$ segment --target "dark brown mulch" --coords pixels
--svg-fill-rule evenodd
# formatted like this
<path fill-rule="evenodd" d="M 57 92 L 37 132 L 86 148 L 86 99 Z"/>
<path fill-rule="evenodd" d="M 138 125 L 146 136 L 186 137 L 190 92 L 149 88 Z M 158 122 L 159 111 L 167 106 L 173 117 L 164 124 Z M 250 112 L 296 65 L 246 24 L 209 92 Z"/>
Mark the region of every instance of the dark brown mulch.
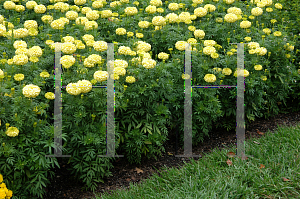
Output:
<path fill-rule="evenodd" d="M 165 152 L 156 162 L 154 159 L 146 160 L 140 165 L 129 165 L 125 158 L 119 158 L 113 163 L 114 167 L 111 171 L 113 175 L 98 186 L 96 193 L 99 194 L 105 192 L 110 192 L 116 189 L 125 189 L 129 188 L 129 183 L 132 182 L 136 184 L 151 176 L 154 172 L 158 173 L 155 169 L 161 170 L 164 166 L 168 167 L 180 167 L 184 165 L 184 161 L 188 163 L 190 161 L 188 158 L 174 157 L 175 151 L 175 132 L 170 132 L 170 140 L 165 143 Z M 55 176 L 47 188 L 47 195 L 43 198 L 48 199 L 88 199 L 95 198 L 95 195 L 91 192 L 81 191 L 83 184 L 75 182 L 71 177 L 70 173 L 67 169 L 67 158 L 57 158 L 62 169 L 54 168 Z M 256 129 L 262 132 L 268 131 L 268 129 L 272 132 L 277 129 L 277 125 L 295 126 L 297 122 L 300 122 L 300 111 L 283 114 L 278 114 L 278 115 L 268 119 L 258 119 L 250 124 L 250 126 L 246 129 L 245 134 L 246 140 L 253 137 L 262 137 L 257 133 Z M 193 154 L 204 155 L 203 153 L 209 153 L 213 149 L 218 147 L 219 149 L 226 148 L 231 144 L 236 144 L 236 134 L 235 130 L 227 131 L 223 129 L 214 128 L 205 139 L 203 143 L 193 146 Z M 143 170 L 143 173 L 137 173 L 136 168 Z M 179 149 L 177 154 L 183 154 L 183 149 Z M 174 155 L 168 155 L 168 152 L 172 153 Z M 200 158 L 195 158 L 193 159 L 197 160 Z"/>

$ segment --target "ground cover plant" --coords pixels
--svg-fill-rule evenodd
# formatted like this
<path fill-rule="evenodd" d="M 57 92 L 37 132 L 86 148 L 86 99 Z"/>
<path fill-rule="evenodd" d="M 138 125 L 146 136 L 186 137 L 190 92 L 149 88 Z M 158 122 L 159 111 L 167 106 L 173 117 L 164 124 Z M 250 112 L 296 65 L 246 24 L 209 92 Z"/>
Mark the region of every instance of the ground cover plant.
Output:
<path fill-rule="evenodd" d="M 53 121 L 54 103 L 54 50 L 57 42 L 61 42 L 62 85 L 68 86 L 62 90 L 63 120 L 63 154 L 71 155 L 69 162 L 72 166 L 72 173 L 80 180 L 86 183 L 86 188 L 93 190 L 105 175 L 109 177 L 113 158 L 96 157 L 106 153 L 106 89 L 92 87 L 106 85 L 108 78 L 115 79 L 115 129 L 117 154 L 122 154 L 131 162 L 139 163 L 142 157 L 157 157 L 163 149 L 162 144 L 166 141 L 168 133 L 166 126 L 183 117 L 184 103 L 184 79 L 188 78 L 184 70 L 185 43 L 200 43 L 192 47 L 193 85 L 236 85 L 236 77 L 243 74 L 236 71 L 237 60 L 236 51 L 237 46 L 229 43 L 246 43 L 245 48 L 245 119 L 246 125 L 257 117 L 269 117 L 279 112 L 280 106 L 285 105 L 288 97 L 293 98 L 298 97 L 300 71 L 297 61 L 297 35 L 288 29 L 281 15 L 283 5 L 277 1 L 248 2 L 229 0 L 210 1 L 194 0 L 176 1 L 172 2 L 156 0 L 146 1 L 115 1 L 111 2 L 78 0 L 65 2 L 53 1 L 13 1 L 0 1 L 0 48 L 3 53 L 0 74 L 0 144 L 0 172 L 4 177 L 6 185 L 17 197 L 42 197 L 44 190 L 53 174 L 49 170 L 58 164 L 56 158 L 44 157 L 53 153 L 54 125 Z M 218 121 L 221 126 L 231 130 L 235 125 L 236 89 L 193 89 L 193 125 L 193 143 L 199 143 L 209 131 L 213 121 Z M 107 68 L 107 43 L 116 43 L 114 58 L 114 75 L 108 77 Z M 184 125 L 181 121 L 180 125 L 182 145 Z"/>
<path fill-rule="evenodd" d="M 246 161 L 233 156 L 236 147 L 234 143 L 228 148 L 221 150 L 214 150 L 197 161 L 191 158 L 191 162 L 186 164 L 179 169 L 175 168 L 168 169 L 166 168 L 159 172 L 159 175 L 155 173 L 150 179 L 146 179 L 142 184 L 134 185 L 130 182 L 130 188 L 127 190 L 118 190 L 108 194 L 97 195 L 96 199 L 100 199 L 129 198 L 133 199 L 138 198 L 258 198 L 300 198 L 300 187 L 299 183 L 300 177 L 299 169 L 300 157 L 299 153 L 300 135 L 300 122 L 297 125 L 288 127 L 284 126 L 279 126 L 277 130 L 273 133 L 269 131 L 264 134 L 262 138 L 251 138 L 244 144 L 249 157 Z"/>

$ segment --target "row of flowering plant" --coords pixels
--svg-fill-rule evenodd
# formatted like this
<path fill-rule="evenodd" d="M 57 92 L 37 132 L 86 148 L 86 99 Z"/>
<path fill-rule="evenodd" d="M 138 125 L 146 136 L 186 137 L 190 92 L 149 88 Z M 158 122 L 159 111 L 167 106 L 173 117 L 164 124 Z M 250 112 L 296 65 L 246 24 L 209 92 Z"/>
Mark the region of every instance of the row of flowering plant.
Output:
<path fill-rule="evenodd" d="M 72 173 L 92 190 L 96 189 L 98 183 L 111 174 L 113 157 L 97 157 L 106 153 L 107 89 L 94 86 L 106 86 L 108 78 L 114 79 L 115 93 L 115 149 L 118 154 L 122 154 L 132 163 L 139 163 L 145 158 L 157 157 L 164 149 L 163 144 L 167 139 L 168 131 L 166 126 L 171 126 L 175 119 L 184 118 L 184 80 L 191 78 L 194 85 L 236 85 L 237 75 L 245 76 L 245 116 L 247 124 L 257 117 L 268 117 L 279 112 L 280 103 L 285 103 L 287 98 L 298 86 L 300 70 L 295 62 L 299 50 L 295 48 L 298 35 L 292 35 L 285 26 L 285 21 L 281 16 L 284 5 L 274 0 L 253 0 L 246 2 L 235 0 L 186 0 L 171 2 L 158 0 L 136 1 L 123 0 L 108 2 L 101 0 L 92 1 L 76 0 L 71 4 L 57 0 L 48 2 L 30 1 L 17 2 L 13 1 L 0 1 L 0 49 L 3 54 L 0 71 L 0 119 L 3 123 L 0 127 L 0 151 L 0 172 L 4 173 L 8 185 L 17 196 L 27 195 L 42 196 L 49 181 L 50 167 L 58 166 L 57 158 L 48 157 L 56 147 L 53 142 L 54 134 L 54 103 L 55 95 L 54 78 L 55 48 L 62 52 L 60 61 L 62 73 L 62 124 L 63 154 L 71 155 L 69 161 Z M 235 127 L 236 90 L 192 88 L 193 116 L 193 143 L 199 143 L 212 127 L 214 121 L 229 129 Z M 189 77 L 184 68 L 185 47 L 187 43 L 192 44 L 192 77 Z M 237 45 L 229 43 L 244 43 L 244 71 L 237 71 Z M 107 62 L 108 43 L 114 43 L 114 62 Z M 184 122 L 179 122 L 181 141 L 183 142 Z M 113 73 L 109 77 L 107 65 L 114 66 Z"/>

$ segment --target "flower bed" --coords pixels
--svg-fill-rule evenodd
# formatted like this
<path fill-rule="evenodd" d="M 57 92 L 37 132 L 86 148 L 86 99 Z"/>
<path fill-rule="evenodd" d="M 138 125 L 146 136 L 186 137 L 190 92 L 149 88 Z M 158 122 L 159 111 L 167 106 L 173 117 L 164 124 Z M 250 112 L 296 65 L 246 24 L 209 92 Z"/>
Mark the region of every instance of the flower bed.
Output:
<path fill-rule="evenodd" d="M 0 72 L 0 144 L 0 172 L 4 175 L 6 185 L 18 196 L 41 197 L 51 176 L 50 167 L 58 166 L 57 157 L 44 157 L 53 154 L 54 144 L 54 101 L 55 97 L 54 76 L 55 48 L 61 48 L 62 82 L 62 133 L 63 155 L 70 155 L 69 162 L 72 166 L 72 173 L 85 183 L 87 188 L 95 191 L 96 185 L 106 176 L 111 175 L 113 157 L 97 157 L 106 154 L 106 130 L 107 96 L 105 88 L 95 88 L 106 86 L 109 78 L 114 80 L 115 94 L 115 148 L 117 153 L 125 156 L 130 163 L 139 163 L 142 156 L 153 157 L 160 155 L 168 134 L 167 126 L 183 116 L 184 110 L 184 80 L 191 78 L 194 85 L 236 85 L 237 75 L 245 76 L 245 119 L 246 125 L 257 117 L 269 117 L 279 112 L 279 102 L 285 104 L 287 97 L 297 97 L 298 84 L 300 71 L 297 67 L 295 61 L 298 51 L 295 47 L 298 36 L 291 34 L 284 25 L 285 21 L 281 17 L 283 5 L 270 0 L 249 3 L 231 0 L 210 2 L 201 0 L 195 0 L 169 3 L 158 0 L 129 2 L 124 0 L 114 2 L 75 0 L 73 5 L 57 1 L 39 2 L 34 1 L 15 3 L 11 1 L 0 2 L 0 49 L 3 53 Z M 236 89 L 210 89 L 194 88 L 192 92 L 193 116 L 193 144 L 200 143 L 212 127 L 213 122 L 220 121 L 220 126 L 232 129 L 236 124 Z M 237 45 L 229 44 L 247 42 L 244 49 L 244 73 L 237 73 Z M 189 77 L 184 68 L 185 47 L 187 43 L 192 44 L 192 77 Z M 107 63 L 108 43 L 114 43 L 114 68 L 112 76 L 108 78 Z M 183 133 L 184 126 L 183 122 L 178 125 Z"/>

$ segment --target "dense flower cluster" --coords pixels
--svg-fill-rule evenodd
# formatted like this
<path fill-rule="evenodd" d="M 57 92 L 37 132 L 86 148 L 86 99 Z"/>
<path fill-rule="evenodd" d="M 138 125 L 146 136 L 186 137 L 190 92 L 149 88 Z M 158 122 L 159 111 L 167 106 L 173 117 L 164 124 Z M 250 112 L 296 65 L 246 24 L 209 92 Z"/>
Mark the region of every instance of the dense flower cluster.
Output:
<path fill-rule="evenodd" d="M 245 77 L 249 76 L 249 73 L 245 68 L 243 72 L 243 70 L 238 70 L 240 72 L 236 72 L 238 71 L 236 70 L 235 69 L 234 75 L 236 78 L 238 74 L 238 76 L 244 76 Z"/>
<path fill-rule="evenodd" d="M 7 10 L 14 10 L 16 6 L 16 4 L 14 2 L 10 1 L 6 1 L 3 3 L 3 7 Z"/>
<path fill-rule="evenodd" d="M 15 41 L 13 45 L 15 49 L 22 48 L 27 48 L 27 43 L 25 41 L 19 40 L 17 41 Z"/>
<path fill-rule="evenodd" d="M 81 90 L 81 93 L 87 93 L 91 91 L 92 89 L 92 83 L 90 81 L 86 80 L 79 80 L 77 83 L 79 86 Z"/>
<path fill-rule="evenodd" d="M 249 21 L 243 21 L 240 23 L 240 27 L 244 29 L 248 29 L 247 28 L 251 27 L 251 22 Z"/>
<path fill-rule="evenodd" d="M 148 43 L 140 41 L 136 42 L 138 43 L 137 48 L 137 50 L 141 50 L 145 52 L 147 52 L 151 50 L 151 45 Z"/>
<path fill-rule="evenodd" d="M 205 35 L 205 32 L 202 30 L 195 30 L 194 33 L 194 35 L 196 38 L 203 39 Z"/>
<path fill-rule="evenodd" d="M 206 82 L 210 82 L 211 83 L 216 81 L 216 76 L 213 74 L 206 74 L 204 78 L 204 79 Z"/>
<path fill-rule="evenodd" d="M 212 53 L 216 53 L 216 49 L 215 48 L 211 46 L 208 46 L 203 48 L 203 53 L 207 55 L 211 55 Z"/>
<path fill-rule="evenodd" d="M 206 4 L 204 7 L 208 12 L 212 12 L 216 10 L 216 7 L 214 5 L 210 4 Z"/>
<path fill-rule="evenodd" d="M 165 60 L 169 58 L 169 54 L 162 52 L 158 54 L 158 58 L 161 59 Z"/>
<path fill-rule="evenodd" d="M 184 51 L 186 47 L 187 42 L 183 41 L 177 41 L 175 45 L 175 48 L 181 51 Z"/>
<path fill-rule="evenodd" d="M 72 43 L 63 43 L 61 49 L 61 51 L 65 54 L 73 54 L 76 50 L 76 46 Z"/>
<path fill-rule="evenodd" d="M 97 20 L 100 16 L 98 13 L 98 11 L 91 11 L 86 13 L 86 18 L 89 20 Z"/>
<path fill-rule="evenodd" d="M 139 27 L 142 28 L 148 28 L 150 26 L 150 22 L 146 21 L 140 21 L 138 24 Z"/>
<path fill-rule="evenodd" d="M 169 13 L 165 18 L 167 19 L 168 23 L 173 24 L 171 23 L 176 23 L 178 19 L 178 15 L 174 13 Z"/>
<path fill-rule="evenodd" d="M 135 81 L 135 77 L 131 76 L 127 76 L 125 81 L 128 83 L 134 83 Z"/>
<path fill-rule="evenodd" d="M 76 60 L 73 56 L 69 55 L 64 55 L 64 56 L 60 58 L 60 65 L 61 63 L 64 68 L 69 68 L 73 65 L 74 65 Z"/>
<path fill-rule="evenodd" d="M 207 14 L 207 10 L 206 9 L 202 7 L 199 7 L 194 10 L 194 15 L 196 15 L 198 17 L 202 17 L 206 15 Z"/>
<path fill-rule="evenodd" d="M 0 174 L 0 198 L 3 199 L 1 198 L 10 199 L 12 197 L 13 193 L 13 191 L 7 189 L 6 185 L 3 181 L 3 176 L 4 175 Z M 18 131 L 18 129 L 14 130 L 12 131 Z M 12 128 L 17 128 L 15 127 L 9 127 Z M 1 126 L 1 121 L 0 124 Z"/>
<path fill-rule="evenodd" d="M 162 1 L 160 0 L 151 0 L 150 3 L 150 5 L 155 6 L 157 7 L 162 6 Z"/>
<path fill-rule="evenodd" d="M 256 70 L 262 70 L 262 65 L 255 65 L 254 68 Z"/>
<path fill-rule="evenodd" d="M 67 93 L 71 94 L 72 95 L 77 95 L 81 94 L 81 88 L 78 83 L 69 83 L 66 88 Z"/>
<path fill-rule="evenodd" d="M 15 55 L 13 58 L 13 63 L 17 65 L 24 65 L 28 63 L 28 56 L 27 56 L 23 54 L 18 54 L 20 55 Z"/>
<path fill-rule="evenodd" d="M 28 20 L 24 22 L 24 28 L 28 29 L 33 28 L 37 29 L 38 27 L 38 25 L 36 21 L 34 20 Z"/>
<path fill-rule="evenodd" d="M 233 71 L 229 68 L 223 68 L 222 73 L 225 75 L 230 75 L 232 72 Z"/>
<path fill-rule="evenodd" d="M 128 47 L 124 46 L 120 46 L 118 50 L 118 54 L 119 53 L 123 55 L 129 55 L 131 51 L 132 50 Z"/>
<path fill-rule="evenodd" d="M 156 11 L 156 6 L 152 6 L 150 5 L 146 7 L 145 10 L 146 12 L 150 14 L 154 14 Z"/>
<path fill-rule="evenodd" d="M 102 1 L 96 0 L 98 1 L 95 1 L 92 3 L 92 7 L 96 9 L 103 8 L 104 5 L 103 5 Z"/>
<path fill-rule="evenodd" d="M 170 3 L 168 6 L 168 7 L 171 11 L 175 11 L 179 9 L 179 4 L 175 3 Z"/>
<path fill-rule="evenodd" d="M 156 65 L 156 61 L 152 59 L 148 58 L 144 58 L 142 62 L 143 67 L 145 67 L 147 69 L 151 69 L 155 67 Z"/>
<path fill-rule="evenodd" d="M 31 84 L 27 85 L 22 89 L 22 91 L 24 96 L 30 98 L 34 98 L 38 96 L 41 90 L 38 86 Z"/>
<path fill-rule="evenodd" d="M 52 92 L 48 92 L 45 94 L 45 98 L 49 99 L 50 100 L 56 99 L 55 98 L 55 94 Z"/>
<path fill-rule="evenodd" d="M 119 35 L 125 35 L 126 33 L 126 29 L 122 28 L 117 28 L 116 30 L 116 34 Z"/>
<path fill-rule="evenodd" d="M 45 6 L 41 4 L 42 5 L 36 5 L 34 8 L 34 12 L 38 14 L 42 14 L 46 12 L 46 7 Z"/>
<path fill-rule="evenodd" d="M 23 38 L 27 37 L 29 33 L 27 29 L 23 28 L 21 28 L 14 30 L 14 32 L 13 33 L 15 38 Z"/>
<path fill-rule="evenodd" d="M 235 7 L 231 7 L 227 9 L 227 13 L 229 14 L 230 13 L 237 15 L 241 15 L 242 14 L 242 10 L 239 8 Z"/>
<path fill-rule="evenodd" d="M 6 135 L 10 137 L 14 137 L 18 136 L 19 132 L 18 128 L 14 127 L 9 127 L 6 132 Z"/>
<path fill-rule="evenodd" d="M 99 82 L 106 81 L 108 77 L 108 72 L 106 71 L 96 71 L 93 76 L 95 80 L 97 80 Z"/>
<path fill-rule="evenodd" d="M 205 40 L 204 42 L 204 46 L 215 46 L 216 44 L 217 43 L 213 40 Z"/>
<path fill-rule="evenodd" d="M 126 9 L 124 10 L 126 15 L 131 16 L 135 15 L 139 12 L 138 11 L 136 7 L 126 7 L 128 8 L 124 8 Z"/>
<path fill-rule="evenodd" d="M 22 81 L 24 78 L 24 74 L 15 74 L 14 77 L 15 80 L 18 81 Z"/>
<path fill-rule="evenodd" d="M 98 23 L 95 21 L 89 21 L 85 22 L 84 26 L 85 24 L 85 28 L 83 29 L 87 30 L 91 30 L 99 28 L 98 27 Z"/>
<path fill-rule="evenodd" d="M 259 16 L 263 14 L 263 9 L 259 7 L 255 7 L 257 8 L 252 8 L 251 13 L 253 16 Z"/>
<path fill-rule="evenodd" d="M 50 28 L 57 29 L 63 29 L 65 24 L 65 23 L 62 19 L 59 19 L 52 21 L 50 25 L 52 27 Z"/>
<path fill-rule="evenodd" d="M 233 23 L 238 20 L 238 18 L 236 14 L 230 13 L 228 14 L 226 14 L 224 18 L 225 21 L 229 23 Z"/>
<path fill-rule="evenodd" d="M 31 57 L 41 57 L 43 53 L 42 49 L 38 46 L 34 46 L 28 50 L 28 56 Z"/>
<path fill-rule="evenodd" d="M 155 16 L 154 18 L 153 16 L 152 23 L 153 25 L 157 26 L 161 26 L 166 25 L 166 19 L 164 17 L 160 16 Z"/>

